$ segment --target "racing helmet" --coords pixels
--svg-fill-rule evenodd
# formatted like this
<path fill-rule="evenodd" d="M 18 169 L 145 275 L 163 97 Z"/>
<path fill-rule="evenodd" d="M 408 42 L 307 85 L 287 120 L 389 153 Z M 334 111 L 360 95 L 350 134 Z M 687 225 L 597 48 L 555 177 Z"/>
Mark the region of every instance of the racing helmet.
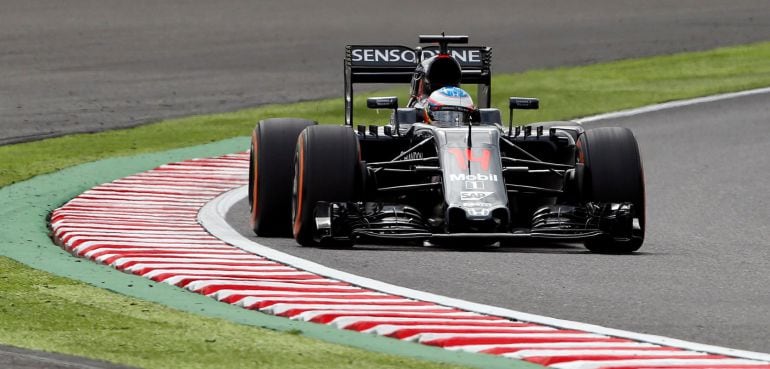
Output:
<path fill-rule="evenodd" d="M 443 87 L 431 93 L 423 107 L 425 121 L 430 123 L 434 122 L 447 125 L 465 125 L 470 124 L 472 115 L 475 109 L 471 96 L 465 91 L 458 87 Z"/>
<path fill-rule="evenodd" d="M 462 74 L 460 65 L 451 55 L 440 54 L 429 58 L 421 62 L 416 69 L 412 87 L 413 95 L 420 96 L 426 96 L 443 87 L 460 86 Z"/>

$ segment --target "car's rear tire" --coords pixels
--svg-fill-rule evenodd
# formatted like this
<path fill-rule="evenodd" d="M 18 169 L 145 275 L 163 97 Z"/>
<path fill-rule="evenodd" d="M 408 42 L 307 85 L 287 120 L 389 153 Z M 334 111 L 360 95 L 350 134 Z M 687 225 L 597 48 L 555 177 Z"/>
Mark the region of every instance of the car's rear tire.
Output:
<path fill-rule="evenodd" d="M 275 118 L 260 121 L 253 131 L 252 135 L 250 155 L 248 200 L 251 207 L 250 222 L 252 229 L 257 235 L 265 237 L 287 237 L 291 235 L 291 192 L 293 176 L 292 168 L 296 143 L 299 135 L 304 129 L 317 123 L 309 120 L 290 118 Z"/>
<path fill-rule="evenodd" d="M 356 201 L 362 192 L 362 187 L 359 140 L 353 130 L 346 126 L 313 126 L 305 129 L 299 136 L 296 145 L 292 202 L 293 233 L 296 241 L 303 246 L 347 247 L 352 245 L 352 240 L 342 240 L 330 241 L 320 244 L 314 237 L 316 230 L 315 213 L 316 205 L 319 201 L 334 202 L 349 202 Z"/>
<path fill-rule="evenodd" d="M 593 252 L 606 253 L 629 253 L 638 250 L 642 245 L 644 239 L 645 223 L 645 191 L 643 169 L 636 139 L 629 129 L 618 127 L 604 127 L 586 130 L 577 140 L 577 172 L 579 192 L 583 201 L 602 203 L 622 203 L 629 202 L 633 204 L 633 216 L 638 219 L 640 229 L 629 238 L 621 239 L 610 237 L 601 237 L 586 241 L 585 246 Z"/>

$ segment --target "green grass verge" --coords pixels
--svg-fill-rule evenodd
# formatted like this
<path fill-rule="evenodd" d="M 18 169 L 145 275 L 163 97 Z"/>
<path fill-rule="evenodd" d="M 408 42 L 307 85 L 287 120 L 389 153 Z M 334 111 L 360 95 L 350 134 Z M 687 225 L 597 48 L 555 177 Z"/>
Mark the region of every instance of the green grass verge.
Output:
<path fill-rule="evenodd" d="M 457 368 L 461 367 L 375 353 L 320 341 L 302 336 L 295 332 L 278 332 L 180 312 L 160 305 L 124 296 L 29 268 L 6 258 L 0 258 L 0 318 L 0 342 L 16 346 L 49 350 L 148 368 L 390 368 Z"/>
<path fill-rule="evenodd" d="M 0 342 L 20 346 L 82 355 L 151 368 L 192 368 L 217 367 L 216 360 L 227 357 L 226 367 L 280 367 L 306 368 L 339 367 L 398 368 L 447 366 L 362 351 L 294 335 L 239 325 L 180 312 L 31 269 L 5 258 L 0 258 Z M 495 76 L 493 83 L 493 105 L 505 107 L 507 96 L 535 96 L 541 99 L 542 111 L 517 114 L 517 122 L 571 118 L 665 101 L 766 86 L 770 85 L 770 42 L 701 52 Z M 329 123 L 342 121 L 342 100 L 338 99 L 267 106 L 230 113 L 175 119 L 131 129 L 91 134 L 83 134 L 0 147 L 0 186 L 82 163 L 112 156 L 123 156 L 189 146 L 248 134 L 258 119 L 282 116 L 306 117 Z M 381 123 L 387 119 L 387 114 L 358 109 L 359 122 Z M 405 91 L 401 89 L 372 93 L 380 95 Z M 364 106 L 362 95 L 355 101 L 359 108 Z"/>

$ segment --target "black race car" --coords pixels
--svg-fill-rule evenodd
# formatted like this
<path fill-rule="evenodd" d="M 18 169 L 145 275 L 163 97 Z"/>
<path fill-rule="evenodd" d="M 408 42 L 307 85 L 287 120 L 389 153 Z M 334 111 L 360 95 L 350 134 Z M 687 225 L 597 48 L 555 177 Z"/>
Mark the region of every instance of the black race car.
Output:
<path fill-rule="evenodd" d="M 295 118 L 267 119 L 259 122 L 252 135 L 249 192 L 252 230 L 259 236 L 292 236 L 300 245 L 344 247 L 363 242 L 414 240 L 442 245 L 516 244 L 524 240 L 583 242 L 591 252 L 630 253 L 642 247 L 645 227 L 645 195 L 642 165 L 636 140 L 628 128 L 584 128 L 576 122 L 546 122 L 514 127 L 510 118 L 506 127 L 498 109 L 490 108 L 491 48 L 467 46 L 468 36 L 420 35 L 420 42 L 434 45 L 412 49 L 404 46 L 347 45 L 345 61 L 345 125 L 333 126 Z M 367 99 L 368 108 L 393 110 L 390 125 L 353 125 L 353 86 L 357 83 L 411 83 L 411 98 L 405 107 L 399 107 L 396 97 L 376 97 Z M 511 97 L 509 106 L 511 117 L 514 109 L 538 109 L 538 99 Z M 461 83 L 478 85 L 476 106 L 459 87 Z"/>

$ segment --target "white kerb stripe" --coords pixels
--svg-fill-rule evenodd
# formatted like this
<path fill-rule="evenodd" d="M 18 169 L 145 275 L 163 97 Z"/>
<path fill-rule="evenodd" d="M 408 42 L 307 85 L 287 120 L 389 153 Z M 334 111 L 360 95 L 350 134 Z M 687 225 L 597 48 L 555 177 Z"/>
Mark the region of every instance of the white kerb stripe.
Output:
<path fill-rule="evenodd" d="M 173 275 L 163 280 L 164 283 L 175 285 L 183 281 L 187 281 L 190 283 L 197 281 L 202 281 L 215 280 L 236 282 L 240 281 L 247 282 L 259 282 L 270 283 L 281 279 L 275 279 L 268 276 L 264 277 L 255 277 L 251 276 L 247 277 L 237 277 L 239 276 L 232 277 L 217 275 L 213 276 L 209 275 L 189 274 L 187 275 Z M 189 290 L 195 291 L 188 286 L 184 286 Z M 330 287 L 327 285 L 319 285 L 322 287 Z M 302 286 L 301 284 L 297 284 L 297 286 Z"/>
<path fill-rule="evenodd" d="M 543 333 L 428 333 L 415 335 L 409 338 L 423 342 L 445 339 L 458 338 L 606 338 L 603 336 L 591 333 L 555 333 L 545 332 Z"/>
<path fill-rule="evenodd" d="M 199 281 L 193 282 L 188 285 L 188 288 L 196 290 L 219 285 L 225 285 L 229 286 L 236 285 L 241 285 L 245 287 L 278 287 L 276 288 L 284 287 L 290 289 L 295 289 L 299 288 L 306 289 L 323 289 L 330 288 L 330 286 L 320 285 L 309 285 L 285 282 L 274 282 L 252 281 L 213 280 L 209 280 L 205 281 Z M 350 290 L 350 292 L 362 291 L 363 292 L 367 292 L 369 291 L 353 286 L 346 286 L 343 285 L 339 286 L 334 286 L 331 288 L 342 290 Z"/>
<path fill-rule="evenodd" d="M 327 324 L 343 329 L 354 324 L 363 322 L 367 323 L 380 322 L 418 322 L 421 324 L 428 324 L 432 323 L 439 324 L 446 322 L 470 324 L 478 323 L 481 320 L 470 317 L 461 313 L 443 314 L 448 318 L 424 317 L 392 317 L 370 316 L 341 316 L 334 319 Z M 317 316 L 327 314 L 330 312 L 307 312 L 295 317 L 295 319 L 304 318 L 299 320 L 311 320 Z M 501 319 L 499 320 L 483 320 L 484 322 L 499 323 L 507 323 L 511 321 Z"/>
<path fill-rule="evenodd" d="M 175 265 L 180 266 L 184 265 L 185 266 L 204 266 L 208 264 L 221 267 L 223 266 L 252 264 L 263 265 L 274 265 L 275 262 L 254 258 L 251 260 L 228 259 L 220 258 L 175 258 L 141 257 L 127 257 L 116 259 L 112 264 L 118 266 L 131 262 L 138 263 L 134 265 L 140 265 L 148 267 L 158 267 Z M 216 263 L 223 263 L 228 265 L 219 265 Z"/>
<path fill-rule="evenodd" d="M 596 349 L 575 349 L 573 350 L 524 350 L 513 353 L 504 354 L 504 356 L 515 358 L 538 357 L 553 357 L 566 356 L 589 355 L 624 356 L 693 356 L 706 355 L 705 353 L 682 350 L 632 350 L 612 349 L 608 350 Z"/>
<path fill-rule="evenodd" d="M 189 290 L 194 291 L 196 290 L 190 288 L 189 285 L 197 281 L 208 280 L 230 280 L 234 282 L 236 281 L 243 280 L 242 278 L 227 277 L 217 276 L 212 276 L 186 275 L 175 275 L 170 277 L 163 280 L 162 282 L 167 284 L 174 285 L 178 285 L 184 281 L 190 282 L 184 287 Z"/>
<path fill-rule="evenodd" d="M 366 311 L 336 310 L 332 307 L 328 310 L 312 310 L 293 316 L 292 319 L 309 321 L 319 316 L 324 315 L 333 314 L 342 316 L 334 319 L 330 324 L 343 321 L 348 324 L 365 321 L 367 322 L 382 321 L 400 321 L 442 322 L 452 322 L 459 321 L 463 322 L 474 317 L 473 313 L 459 312 L 453 312 L 441 313 L 412 311 L 408 312 L 404 311 Z M 382 316 L 384 314 L 391 315 L 386 317 Z M 441 315 L 440 319 L 435 316 Z"/>
<path fill-rule="evenodd" d="M 683 367 L 700 365 L 705 366 L 709 365 L 715 367 L 731 365 L 766 364 L 755 360 L 737 359 L 628 359 L 629 360 L 583 361 L 584 360 L 554 364 L 549 367 L 564 369 L 597 369 L 605 367 L 643 367 L 666 366 L 679 366 Z"/>
<path fill-rule="evenodd" d="M 348 305 L 335 305 L 313 304 L 297 304 L 279 303 L 260 310 L 277 315 L 282 314 L 290 310 L 331 310 L 351 312 L 362 311 L 377 311 L 381 313 L 386 312 L 400 312 L 411 311 L 432 310 L 440 309 L 440 308 L 432 305 L 424 306 L 410 306 L 406 305 L 402 306 L 388 306 L 366 305 L 356 305 L 352 304 Z"/>
<path fill-rule="evenodd" d="M 155 262 L 140 262 L 124 269 L 131 271 L 141 269 L 153 269 L 166 270 L 173 269 L 178 270 L 182 269 L 201 270 L 217 270 L 240 271 L 254 271 L 258 268 L 276 268 L 280 266 L 274 263 L 261 261 L 246 262 L 239 265 L 237 262 L 230 261 L 228 264 L 210 263 L 196 261 L 192 261 L 183 263 L 168 263 L 161 259 L 154 259 Z M 300 270 L 292 269 L 290 270 L 300 272 Z M 301 271 L 303 274 L 308 272 Z"/>
<path fill-rule="evenodd" d="M 293 291 L 283 291 L 261 290 L 240 290 L 224 289 L 209 294 L 209 296 L 219 300 L 225 299 L 234 295 L 243 296 L 243 298 L 254 296 L 271 296 L 294 297 L 300 296 L 313 297 L 318 297 L 347 294 L 344 292 L 315 292 Z M 382 296 L 392 296 L 390 295 L 375 292 L 369 293 L 358 293 L 355 295 L 369 296 L 373 297 Z"/>
<path fill-rule="evenodd" d="M 160 253 L 150 252 L 145 248 L 100 248 L 91 251 L 85 255 L 89 257 L 98 252 L 102 254 L 92 259 L 103 262 L 111 258 L 120 257 L 130 253 L 136 255 L 145 255 L 148 257 L 155 257 L 162 258 L 163 256 L 174 257 L 187 257 L 194 258 L 198 256 L 203 257 L 209 257 L 226 258 L 232 260 L 253 260 L 256 256 L 252 254 L 245 254 L 242 252 L 223 250 L 217 253 L 190 253 L 190 250 L 184 249 L 163 249 Z"/>
<path fill-rule="evenodd" d="M 233 272 L 218 270 L 171 269 L 159 269 L 150 271 L 142 275 L 151 278 L 161 274 L 187 274 L 199 276 L 248 276 L 259 277 L 273 275 L 289 276 L 312 275 L 312 274 L 305 272 L 301 272 L 294 270 L 288 270 L 284 267 L 255 267 L 255 269 L 259 269 L 263 271 L 255 271 L 251 272 L 243 271 L 233 271 Z"/>
<path fill-rule="evenodd" d="M 460 351 L 478 352 L 496 348 L 540 348 L 545 349 L 552 348 L 584 348 L 588 347 L 595 348 L 614 348 L 618 347 L 625 348 L 646 348 L 661 347 L 661 346 L 649 343 L 635 342 L 600 342 L 557 342 L 535 343 L 494 344 L 446 346 L 444 349 Z"/>
<path fill-rule="evenodd" d="M 157 252 L 161 251 L 170 252 L 193 252 L 197 251 L 206 252 L 210 252 L 214 250 L 221 251 L 224 253 L 232 253 L 227 247 L 223 246 L 218 247 L 202 245 L 167 247 L 161 248 L 150 246 L 126 245 L 129 247 L 121 248 L 117 248 L 109 247 L 109 245 L 82 245 L 75 248 L 69 249 L 73 252 L 91 259 L 93 254 L 109 251 L 122 251 L 127 252 L 130 250 L 143 252 L 152 251 Z M 90 247 L 89 251 L 83 254 L 83 250 Z"/>
<path fill-rule="evenodd" d="M 413 302 L 412 300 L 402 299 L 385 299 L 381 298 L 363 299 L 357 299 L 353 300 L 349 299 L 341 299 L 317 297 L 306 297 L 302 296 L 296 297 L 259 297 L 249 296 L 241 300 L 243 305 L 247 306 L 266 301 L 276 301 L 276 303 L 295 302 L 297 301 L 316 304 L 329 304 L 346 303 L 350 304 L 361 303 L 388 303 L 392 304 L 403 303 L 409 303 Z M 404 306 L 402 305 L 388 305 L 391 306 Z M 375 305 L 364 305 L 367 306 L 377 306 Z M 336 306 L 344 306 L 342 305 L 333 305 Z"/>
<path fill-rule="evenodd" d="M 72 243 L 82 241 L 89 244 L 97 243 L 108 243 L 112 245 L 126 245 L 143 244 L 160 245 L 160 246 L 177 243 L 191 244 L 212 245 L 221 246 L 222 242 L 215 239 L 196 237 L 190 238 L 169 237 L 163 238 L 141 238 L 119 237 L 108 237 L 110 236 L 94 237 L 74 236 L 68 239 Z"/>
<path fill-rule="evenodd" d="M 429 333 L 431 329 L 440 330 L 444 329 L 467 330 L 508 331 L 513 333 L 521 331 L 547 331 L 556 330 L 556 328 L 541 326 L 505 327 L 470 325 L 431 325 L 427 324 L 407 325 L 378 325 L 363 331 L 363 333 L 371 333 L 381 335 L 389 335 L 401 330 L 424 330 L 422 334 Z"/>

